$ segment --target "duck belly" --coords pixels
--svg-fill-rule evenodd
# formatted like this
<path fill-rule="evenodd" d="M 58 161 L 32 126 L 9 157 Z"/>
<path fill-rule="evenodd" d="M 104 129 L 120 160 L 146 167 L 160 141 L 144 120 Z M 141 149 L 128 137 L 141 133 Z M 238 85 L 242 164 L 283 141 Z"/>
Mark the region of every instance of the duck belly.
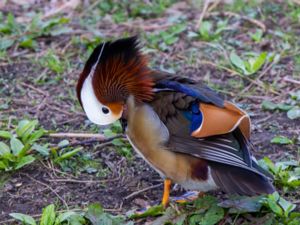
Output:
<path fill-rule="evenodd" d="M 204 192 L 215 190 L 219 188 L 216 184 L 212 177 L 210 173 L 210 169 L 208 166 L 208 178 L 207 176 L 206 180 L 200 179 L 194 179 L 190 177 L 183 182 L 179 183 L 185 190 L 190 190 Z"/>

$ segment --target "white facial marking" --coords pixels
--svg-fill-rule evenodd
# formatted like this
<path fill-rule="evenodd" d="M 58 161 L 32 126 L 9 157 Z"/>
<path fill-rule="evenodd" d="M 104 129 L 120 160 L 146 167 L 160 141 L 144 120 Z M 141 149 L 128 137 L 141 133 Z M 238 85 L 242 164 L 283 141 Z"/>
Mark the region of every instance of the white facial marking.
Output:
<path fill-rule="evenodd" d="M 83 107 L 84 110 L 89 120 L 94 123 L 100 125 L 106 125 L 110 124 L 114 122 L 120 118 L 122 114 L 122 112 L 121 112 L 117 115 L 112 113 L 112 111 L 106 106 L 102 104 L 98 100 L 95 95 L 92 85 L 92 79 L 90 75 L 89 75 L 84 82 L 81 91 L 81 99 Z M 107 109 L 109 110 L 107 113 Z"/>
<path fill-rule="evenodd" d="M 90 72 L 83 84 L 81 91 L 81 100 L 83 107 L 84 110 L 89 120 L 94 123 L 100 125 L 106 125 L 110 124 L 114 122 L 120 118 L 122 114 L 122 112 L 121 112 L 117 115 L 112 113 L 112 111 L 106 106 L 102 104 L 98 100 L 95 95 L 92 84 L 92 79 L 95 72 L 97 66 L 100 61 L 100 58 L 104 49 L 105 43 L 104 43 L 101 49 L 98 57 L 96 62 L 92 67 Z"/>

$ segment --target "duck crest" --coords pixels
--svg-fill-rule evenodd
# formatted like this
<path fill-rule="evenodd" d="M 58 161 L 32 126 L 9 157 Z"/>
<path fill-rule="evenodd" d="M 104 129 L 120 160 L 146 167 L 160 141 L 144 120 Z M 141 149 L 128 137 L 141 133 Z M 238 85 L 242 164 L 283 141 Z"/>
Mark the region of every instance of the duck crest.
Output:
<path fill-rule="evenodd" d="M 114 42 L 109 42 L 103 43 L 97 46 L 89 58 L 80 77 L 77 87 L 77 95 L 80 100 L 80 92 L 84 82 L 89 76 L 92 80 L 92 85 L 95 94 L 98 100 L 103 103 L 122 102 L 126 100 L 129 95 L 133 95 L 137 101 L 147 101 L 151 100 L 153 96 L 153 92 L 152 88 L 154 84 L 152 77 L 153 71 L 148 66 L 148 62 L 147 57 L 142 54 L 138 46 L 137 37 L 133 37 L 121 39 Z"/>

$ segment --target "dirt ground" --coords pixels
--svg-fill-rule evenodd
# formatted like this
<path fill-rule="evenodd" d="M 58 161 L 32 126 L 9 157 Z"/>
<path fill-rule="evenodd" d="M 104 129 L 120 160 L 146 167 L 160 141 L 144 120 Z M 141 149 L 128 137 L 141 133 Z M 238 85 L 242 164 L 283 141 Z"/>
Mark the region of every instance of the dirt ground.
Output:
<path fill-rule="evenodd" d="M 142 207 L 149 203 L 158 201 L 162 193 L 162 179 L 144 161 L 133 153 L 133 158 L 129 159 L 115 151 L 113 146 L 104 147 L 96 144 L 91 146 L 85 146 L 81 156 L 85 157 L 87 152 L 92 154 L 92 160 L 100 165 L 98 171 L 89 174 L 85 171 L 65 171 L 50 160 L 41 159 L 22 170 L 9 174 L 1 174 L 0 181 L 2 185 L 0 193 L 0 221 L 7 219 L 10 212 L 18 212 L 33 215 L 40 214 L 43 207 L 51 203 L 55 203 L 60 206 L 60 210 L 81 208 L 93 202 L 99 202 L 112 213 L 125 213 L 130 209 Z M 15 48 L 8 50 L 9 58 L 0 63 L 0 105 L 6 103 L 9 107 L 0 110 L 0 129 L 10 129 L 22 118 L 38 119 L 40 124 L 46 129 L 58 132 L 75 132 L 98 133 L 102 129 L 89 123 L 78 104 L 75 93 L 76 82 L 86 59 L 86 48 L 72 42 L 72 37 L 83 37 L 92 35 L 87 24 L 82 25 L 75 16 L 84 13 L 76 9 L 72 15 L 65 14 L 71 18 L 70 25 L 74 31 L 57 37 L 41 36 L 37 40 L 40 44 L 38 50 Z M 292 51 L 282 57 L 279 63 L 268 68 L 263 68 L 264 74 L 259 73 L 259 81 L 271 86 L 274 92 L 256 85 L 215 64 L 224 60 L 222 51 L 218 50 L 208 42 L 197 40 L 191 41 L 185 33 L 179 33 L 177 43 L 164 50 L 148 51 L 152 65 L 160 68 L 171 69 L 176 73 L 202 81 L 219 90 L 224 97 L 237 103 L 250 113 L 252 121 L 252 141 L 256 150 L 253 154 L 260 158 L 266 155 L 274 161 L 283 160 L 292 157 L 298 157 L 298 145 L 281 145 L 271 144 L 270 140 L 277 135 L 283 135 L 292 138 L 298 138 L 300 131 L 300 120 L 290 120 L 284 112 L 263 111 L 260 104 L 265 100 L 283 102 L 288 101 L 290 92 L 298 90 L 299 84 L 286 81 L 284 77 L 299 77 L 300 69 L 296 65 Z M 106 39 L 119 37 L 126 33 L 133 34 L 141 33 L 142 42 L 149 46 L 144 35 L 148 33 L 155 34 L 157 30 L 164 30 L 173 12 L 183 17 L 187 25 L 187 30 L 192 30 L 201 11 L 186 3 L 175 3 L 157 18 L 135 18 L 118 24 L 108 18 L 93 25 Z M 283 11 L 260 15 L 259 21 L 267 27 L 269 34 L 264 43 L 253 43 L 244 32 L 256 29 L 256 25 L 250 22 L 220 14 L 217 19 L 228 19 L 235 32 L 223 36 L 224 42 L 235 40 L 234 47 L 240 52 L 249 50 L 278 52 L 279 37 L 274 35 L 272 40 L 272 31 L 279 27 L 284 28 L 289 22 Z M 60 75 L 41 65 L 36 60 L 51 48 L 68 64 Z M 17 17 L 22 18 L 25 12 L 45 10 L 46 4 L 41 1 L 38 5 L 31 5 L 28 9 L 12 3 L 8 3 L 0 10 L 5 14 L 12 12 Z M 299 23 L 292 26 L 294 34 L 300 35 Z M 44 138 L 44 142 L 56 143 L 61 140 Z M 222 4 L 213 11 L 222 13 L 225 9 Z M 194 62 L 187 62 L 192 53 Z M 287 197 L 297 194 L 289 193 Z M 279 1 L 273 4 L 284 4 Z M 172 195 L 179 194 L 175 190 Z M 214 15 L 208 18 L 214 20 Z"/>

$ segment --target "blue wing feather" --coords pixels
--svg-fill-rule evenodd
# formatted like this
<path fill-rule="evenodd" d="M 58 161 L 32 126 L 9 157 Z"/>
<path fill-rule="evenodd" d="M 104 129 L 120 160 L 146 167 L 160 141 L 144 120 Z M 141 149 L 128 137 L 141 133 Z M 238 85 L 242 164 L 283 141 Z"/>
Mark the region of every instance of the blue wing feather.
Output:
<path fill-rule="evenodd" d="M 184 93 L 201 101 L 206 103 L 210 103 L 214 104 L 219 107 L 224 107 L 224 103 L 223 99 L 218 96 L 214 91 L 207 87 L 203 87 L 199 88 L 195 85 L 194 86 L 190 85 L 185 85 L 180 83 L 176 81 L 168 80 L 161 80 L 156 85 L 156 87 L 166 89 L 168 89 Z"/>
<path fill-rule="evenodd" d="M 190 133 L 191 133 L 197 129 L 201 126 L 203 120 L 203 116 L 200 110 L 199 109 L 199 103 L 196 103 L 196 102 L 192 104 L 191 109 L 190 111 L 184 111 L 184 116 L 191 122 L 190 127 Z"/>

